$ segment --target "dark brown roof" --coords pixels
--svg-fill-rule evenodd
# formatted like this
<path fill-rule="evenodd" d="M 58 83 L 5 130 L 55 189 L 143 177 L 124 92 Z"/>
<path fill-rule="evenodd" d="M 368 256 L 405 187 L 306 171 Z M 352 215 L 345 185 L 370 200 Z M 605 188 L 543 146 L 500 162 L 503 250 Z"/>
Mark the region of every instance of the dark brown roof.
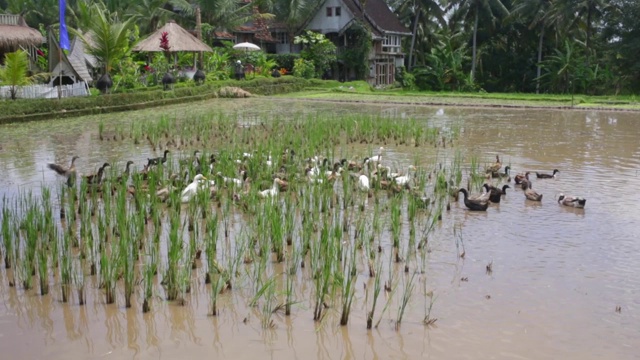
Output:
<path fill-rule="evenodd" d="M 389 8 L 384 0 L 367 0 L 365 4 L 365 10 L 366 18 L 369 23 L 378 33 L 377 35 L 386 32 L 400 33 L 409 35 L 410 31 L 402 24 L 396 15 Z M 362 8 L 359 0 L 343 0 L 355 17 L 362 18 Z"/>

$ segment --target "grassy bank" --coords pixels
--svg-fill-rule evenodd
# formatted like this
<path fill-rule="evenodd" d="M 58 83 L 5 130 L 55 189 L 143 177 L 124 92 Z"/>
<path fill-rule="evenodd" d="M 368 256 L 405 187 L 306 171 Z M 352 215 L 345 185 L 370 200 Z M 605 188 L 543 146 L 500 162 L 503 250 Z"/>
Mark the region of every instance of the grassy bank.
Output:
<path fill-rule="evenodd" d="M 219 90 L 224 87 L 240 87 L 252 94 L 263 95 L 271 95 L 302 90 L 310 86 L 310 81 L 290 76 L 276 79 L 270 78 L 258 78 L 246 81 L 240 81 L 230 80 L 197 86 L 185 84 L 179 84 L 173 90 L 165 91 L 160 87 L 150 88 L 134 92 L 85 97 L 65 98 L 60 100 L 56 99 L 25 99 L 0 101 L 0 124 L 5 123 L 87 115 L 140 109 L 219 97 Z"/>
<path fill-rule="evenodd" d="M 573 108 L 586 109 L 625 110 L 640 111 L 640 98 L 635 96 L 595 96 L 563 94 L 483 93 L 456 93 L 408 91 L 399 89 L 389 90 L 373 90 L 364 82 L 341 83 L 333 81 L 327 81 L 320 84 L 316 84 L 299 92 L 277 96 L 319 101 L 383 103 L 392 103 L 416 105 L 501 107 L 510 108 L 548 108 L 569 109 Z"/>
<path fill-rule="evenodd" d="M 335 81 L 308 80 L 288 76 L 281 78 L 258 78 L 246 81 L 231 80 L 195 86 L 186 83 L 177 85 L 173 90 L 163 91 L 161 87 L 140 89 L 134 92 L 77 98 L 0 101 L 0 124 L 5 123 L 77 116 L 141 109 L 220 97 L 219 92 L 222 87 L 239 87 L 253 94 L 314 101 L 380 103 L 414 105 L 491 107 L 506 108 L 531 108 L 586 109 L 628 111 L 640 111 L 640 98 L 633 96 L 606 96 L 500 93 L 452 93 L 408 91 L 399 89 L 381 90 L 374 90 L 364 81 L 342 83 Z"/>

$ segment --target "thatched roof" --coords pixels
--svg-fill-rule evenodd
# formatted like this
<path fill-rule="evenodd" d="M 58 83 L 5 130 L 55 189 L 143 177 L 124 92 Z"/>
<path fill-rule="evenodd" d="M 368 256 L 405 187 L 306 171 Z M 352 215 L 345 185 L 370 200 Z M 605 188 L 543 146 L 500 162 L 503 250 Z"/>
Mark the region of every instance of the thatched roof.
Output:
<path fill-rule="evenodd" d="M 194 36 L 174 22 L 169 22 L 162 27 L 137 44 L 132 51 L 150 52 L 165 51 L 160 46 L 160 39 L 164 31 L 168 33 L 169 44 L 171 52 L 185 51 L 192 52 L 212 52 L 213 50 L 206 44 Z"/>
<path fill-rule="evenodd" d="M 0 50 L 11 51 L 17 50 L 21 46 L 25 47 L 30 45 L 37 46 L 41 45 L 44 41 L 44 38 L 38 30 L 28 27 L 22 16 L 16 15 L 0 14 Z"/>

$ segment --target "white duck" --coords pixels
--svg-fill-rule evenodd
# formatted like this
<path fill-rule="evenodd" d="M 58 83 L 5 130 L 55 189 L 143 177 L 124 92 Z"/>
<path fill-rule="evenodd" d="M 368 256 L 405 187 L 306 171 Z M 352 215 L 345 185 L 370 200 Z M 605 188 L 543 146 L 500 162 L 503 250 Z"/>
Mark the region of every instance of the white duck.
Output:
<path fill-rule="evenodd" d="M 198 190 L 202 189 L 208 184 L 201 180 L 208 180 L 201 174 L 197 174 L 192 182 L 182 191 L 181 196 L 181 202 L 188 202 L 197 194 Z"/>
<path fill-rule="evenodd" d="M 380 146 L 378 155 L 375 155 L 369 158 L 368 159 L 365 163 L 373 162 L 374 163 L 380 163 L 382 159 L 382 155 L 384 151 L 384 147 L 381 147 Z"/>
<path fill-rule="evenodd" d="M 410 183 L 411 179 L 411 172 L 416 170 L 416 168 L 414 165 L 410 165 L 407 171 L 406 175 L 398 176 L 394 177 L 393 180 L 395 183 L 401 186 L 405 186 Z"/>
<path fill-rule="evenodd" d="M 368 192 L 370 189 L 370 183 L 369 178 L 365 175 L 363 174 L 358 177 L 358 189 L 363 192 Z"/>
<path fill-rule="evenodd" d="M 242 187 L 245 182 L 247 178 L 247 172 L 245 171 L 241 171 L 242 179 L 234 178 L 227 177 L 223 176 L 221 172 L 218 172 L 216 175 L 220 177 L 225 184 L 231 184 L 231 185 L 239 188 Z"/>
<path fill-rule="evenodd" d="M 279 192 L 279 185 L 280 179 L 275 177 L 272 188 L 268 189 L 258 192 L 258 196 L 262 198 L 269 198 L 277 196 Z"/>

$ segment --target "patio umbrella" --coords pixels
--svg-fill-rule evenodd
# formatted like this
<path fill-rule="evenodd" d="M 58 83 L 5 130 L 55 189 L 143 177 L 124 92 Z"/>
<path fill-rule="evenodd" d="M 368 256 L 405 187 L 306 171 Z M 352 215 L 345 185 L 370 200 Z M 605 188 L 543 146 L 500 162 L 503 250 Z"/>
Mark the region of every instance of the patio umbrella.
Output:
<path fill-rule="evenodd" d="M 237 44 L 233 46 L 233 49 L 240 50 L 244 50 L 246 55 L 249 51 L 258 51 L 262 49 L 257 45 L 249 42 L 243 42 Z M 253 66 L 251 66 L 249 72 L 253 74 Z"/>
<path fill-rule="evenodd" d="M 246 42 L 242 42 L 244 43 L 239 43 L 233 46 L 233 49 L 244 50 L 247 52 L 252 51 L 258 51 L 262 49 L 257 45 L 252 43 Z"/>

